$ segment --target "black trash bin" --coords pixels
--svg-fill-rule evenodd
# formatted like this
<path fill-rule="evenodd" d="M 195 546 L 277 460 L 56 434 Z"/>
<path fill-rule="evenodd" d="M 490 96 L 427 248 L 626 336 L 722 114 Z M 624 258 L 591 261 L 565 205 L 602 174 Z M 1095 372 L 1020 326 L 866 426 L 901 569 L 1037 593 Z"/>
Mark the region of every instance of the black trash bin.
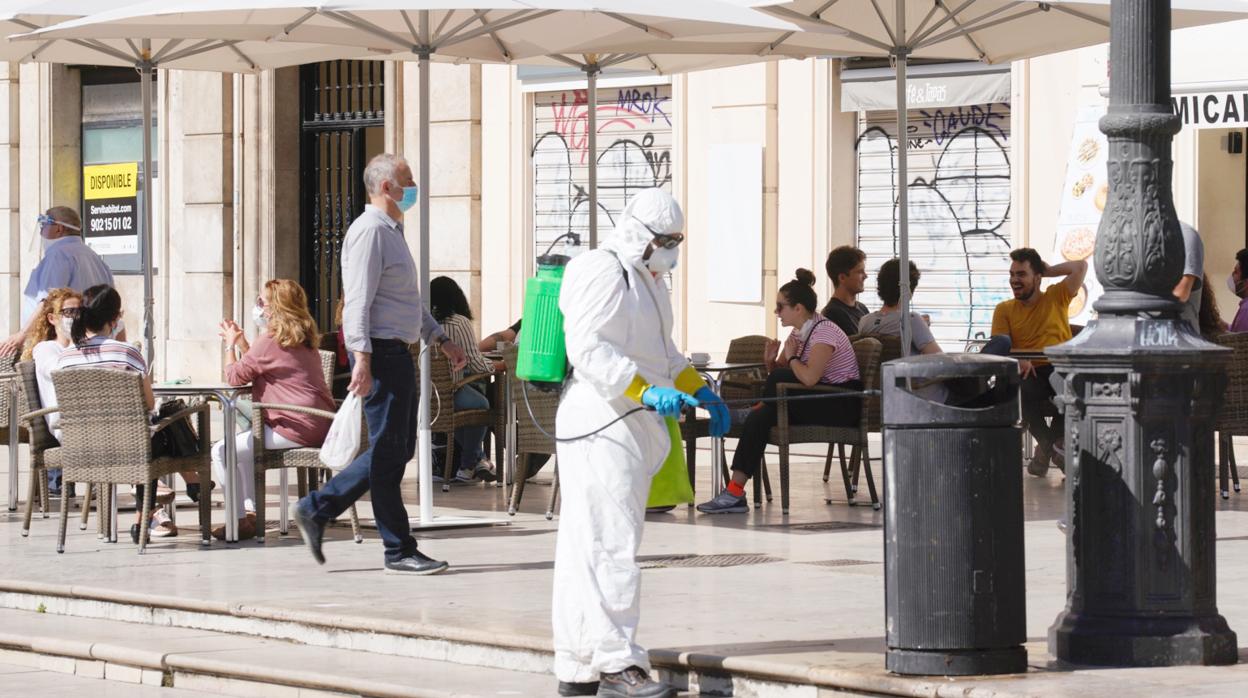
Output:
<path fill-rule="evenodd" d="M 1013 360 L 989 356 L 936 354 L 894 360 L 884 364 L 882 417 L 885 472 L 885 550 L 887 670 L 901 674 L 934 675 L 971 675 L 1013 673 L 1026 671 L 1022 483 L 1017 364 Z M 939 393 L 948 393 L 953 398 L 941 402 Z M 931 389 L 933 380 L 948 390 Z"/>

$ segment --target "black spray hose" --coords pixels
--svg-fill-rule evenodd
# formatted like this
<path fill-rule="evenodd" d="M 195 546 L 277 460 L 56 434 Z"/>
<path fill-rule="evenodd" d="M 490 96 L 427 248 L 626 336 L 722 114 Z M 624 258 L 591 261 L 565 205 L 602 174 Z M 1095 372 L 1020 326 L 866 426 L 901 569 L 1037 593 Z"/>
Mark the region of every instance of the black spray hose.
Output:
<path fill-rule="evenodd" d="M 806 400 L 880 396 L 881 390 L 862 390 L 831 393 L 815 394 L 768 398 L 723 400 L 716 402 L 699 401 L 699 406 L 718 404 L 741 404 L 747 406 L 763 403 Z M 549 433 L 541 426 L 534 413 L 528 397 L 528 381 L 521 381 L 521 387 L 526 409 L 533 424 L 542 434 L 553 441 L 562 443 L 578 441 L 598 434 L 633 414 L 645 411 L 654 412 L 655 408 L 643 405 L 633 408 L 595 430 L 574 437 L 558 437 Z"/>

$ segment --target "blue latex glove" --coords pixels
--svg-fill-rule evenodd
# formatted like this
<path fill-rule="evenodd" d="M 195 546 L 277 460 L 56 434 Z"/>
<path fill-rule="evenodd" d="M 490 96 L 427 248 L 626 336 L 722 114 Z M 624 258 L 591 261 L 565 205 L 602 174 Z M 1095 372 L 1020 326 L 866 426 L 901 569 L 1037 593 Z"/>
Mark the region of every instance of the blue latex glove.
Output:
<path fill-rule="evenodd" d="M 731 424 L 731 418 L 730 413 L 723 400 L 708 387 L 704 386 L 695 392 L 694 396 L 710 414 L 710 433 L 712 437 L 721 437 L 729 431 Z"/>
<path fill-rule="evenodd" d="M 674 388 L 666 387 L 651 387 L 642 394 L 642 404 L 652 407 L 663 417 L 679 417 L 683 406 L 698 407 L 699 403 L 696 399 Z"/>

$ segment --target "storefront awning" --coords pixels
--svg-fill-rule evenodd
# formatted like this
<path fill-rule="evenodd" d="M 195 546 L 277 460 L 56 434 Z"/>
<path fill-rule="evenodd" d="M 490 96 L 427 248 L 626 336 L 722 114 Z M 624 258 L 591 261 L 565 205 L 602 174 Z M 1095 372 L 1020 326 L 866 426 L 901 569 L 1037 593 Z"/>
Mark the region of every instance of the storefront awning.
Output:
<path fill-rule="evenodd" d="M 910 109 L 937 108 L 1011 101 L 1011 78 L 1008 66 L 983 70 L 984 66 L 975 66 L 982 72 L 949 74 L 943 71 L 926 74 L 911 70 L 907 82 L 907 103 Z M 891 69 L 885 69 L 883 76 L 879 69 L 847 71 L 842 74 L 841 111 L 894 111 L 896 107 L 896 85 Z M 851 73 L 872 73 L 875 75 L 851 75 Z"/>

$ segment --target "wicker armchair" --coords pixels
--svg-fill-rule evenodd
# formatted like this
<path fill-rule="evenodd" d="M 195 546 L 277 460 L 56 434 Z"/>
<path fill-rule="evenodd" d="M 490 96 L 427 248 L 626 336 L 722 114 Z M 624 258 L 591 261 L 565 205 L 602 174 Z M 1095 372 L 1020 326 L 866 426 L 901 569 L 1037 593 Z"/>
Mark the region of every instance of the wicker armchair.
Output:
<path fill-rule="evenodd" d="M 1233 482 L 1234 491 L 1238 493 L 1240 489 L 1239 479 L 1233 451 L 1233 436 L 1248 436 L 1248 333 L 1225 333 L 1213 338 L 1217 344 L 1232 349 L 1233 355 L 1227 365 L 1226 388 L 1223 405 L 1215 417 L 1215 427 L 1219 436 L 1219 488 L 1222 499 L 1229 498 L 1229 480 Z"/>
<path fill-rule="evenodd" d="M 845 444 L 854 447 L 856 455 L 851 459 L 854 466 L 860 461 L 865 468 L 873 508 L 880 508 L 870 464 L 868 440 L 872 399 L 862 399 L 859 423 L 857 427 L 843 427 L 789 424 L 788 403 L 782 400 L 778 404 L 778 424 L 770 431 L 769 442 L 779 447 L 782 514 L 788 515 L 789 506 L 789 449 L 792 444 L 809 443 Z M 853 345 L 864 389 L 871 390 L 878 388 L 880 360 L 882 349 L 880 341 L 874 338 L 860 338 Z M 846 391 L 834 386 L 808 386 L 798 383 L 777 384 L 778 397 L 786 397 L 790 391 L 832 393 Z M 843 466 L 842 477 L 851 502 L 849 473 Z"/>
<path fill-rule="evenodd" d="M 201 402 L 169 416 L 153 427 L 150 423 L 144 401 L 141 376 L 130 372 L 106 369 L 83 368 L 55 371 L 52 376 L 62 416 L 60 424 L 63 440 L 59 453 L 64 482 L 94 483 L 102 489 L 104 485 L 145 484 L 167 475 L 190 470 L 197 471 L 201 482 L 208 482 L 211 474 L 209 443 L 209 405 Z M 200 453 L 187 457 L 154 457 L 151 448 L 151 436 L 190 414 L 197 415 Z M 139 553 L 144 551 L 149 538 L 149 520 L 155 493 L 153 487 L 146 487 L 141 517 Z M 203 495 L 198 502 L 202 544 L 210 544 L 210 520 L 209 497 Z M 61 512 L 57 551 L 63 554 L 69 509 L 67 487 L 62 489 Z"/>
<path fill-rule="evenodd" d="M 534 416 L 548 433 L 554 434 L 556 417 L 561 393 L 541 391 L 530 386 L 527 390 L 528 401 L 526 406 L 524 385 L 514 376 L 519 352 L 514 346 L 504 353 L 504 360 L 507 366 L 507 380 L 511 382 L 511 406 L 516 419 L 515 431 L 516 473 L 508 508 L 509 515 L 515 515 L 522 497 L 529 470 L 530 457 L 537 454 L 556 455 L 556 443 L 538 430 L 533 421 Z M 555 485 L 552 489 L 551 500 L 547 510 L 548 518 L 553 517 L 554 501 L 558 488 L 557 461 L 555 467 Z M 533 413 L 532 418 L 529 413 L 530 406 Z"/>
<path fill-rule="evenodd" d="M 51 433 L 44 418 L 50 411 L 44 409 L 40 400 L 34 362 L 27 361 L 17 364 L 16 369 L 21 378 L 26 412 L 22 417 L 29 435 L 30 466 L 28 499 L 26 505 L 21 536 L 28 536 L 35 500 L 39 498 L 42 517 L 47 518 L 49 506 L 46 472 L 48 467 L 59 467 L 59 443 Z M 89 488 L 83 503 L 84 511 L 89 509 L 90 493 Z"/>
<path fill-rule="evenodd" d="M 720 397 L 726 401 L 740 401 L 753 400 L 761 398 L 768 374 L 764 368 L 725 371 L 720 377 Z M 724 363 L 754 363 L 763 361 L 769 337 L 761 335 L 750 335 L 731 339 Z M 686 458 L 690 483 L 696 489 L 696 440 L 710 437 L 709 418 L 686 417 L 681 424 L 681 433 L 686 445 Z M 768 499 L 771 493 L 769 480 L 764 468 L 760 479 L 766 488 Z M 724 480 L 728 480 L 727 461 L 725 456 L 721 461 L 725 469 Z M 735 433 L 729 432 L 728 437 L 739 437 L 739 426 Z M 756 490 L 756 504 L 759 497 Z"/>
<path fill-rule="evenodd" d="M 441 491 L 449 493 L 451 481 L 456 471 L 454 431 L 462 427 L 480 426 L 491 427 L 495 421 L 494 411 L 499 407 L 493 405 L 491 409 L 467 410 L 455 410 L 453 398 L 456 391 L 475 381 L 487 378 L 492 374 L 480 374 L 466 375 L 456 381 L 448 358 L 438 353 L 431 356 L 431 372 L 430 379 L 434 390 L 430 428 L 432 433 L 440 433 L 446 435 L 446 449 L 444 461 L 444 479 Z M 411 351 L 419 374 L 419 346 L 414 344 Z"/>
<path fill-rule="evenodd" d="M 20 391 L 20 378 L 16 372 L 15 365 L 18 357 L 14 355 L 0 357 L 0 443 L 11 446 L 11 412 L 15 407 L 12 403 L 12 386 L 16 385 Z M 29 439 L 28 429 L 19 425 L 17 443 L 28 443 Z M 9 460 L 11 467 L 16 467 L 17 461 L 16 452 L 10 454 Z M 20 396 L 17 405 L 21 404 Z"/>
<path fill-rule="evenodd" d="M 839 444 L 829 444 L 823 476 L 823 482 L 828 482 L 835 448 L 839 455 L 840 465 L 843 471 L 849 468 L 850 482 L 847 495 L 857 496 L 861 461 L 856 452 L 856 448 L 852 448 L 847 462 L 844 444 Z M 872 337 L 882 343 L 879 364 L 902 357 L 900 337 L 893 335 L 854 335 L 849 338 L 851 343 L 861 338 Z M 881 400 L 879 396 L 868 397 L 868 430 L 872 432 L 880 432 L 882 428 L 881 417 Z M 854 503 L 851 497 L 850 504 Z"/>
<path fill-rule="evenodd" d="M 285 474 L 286 469 L 293 468 L 301 475 L 300 482 L 304 482 L 303 474 L 314 475 L 320 472 L 330 470 L 319 460 L 320 448 L 315 445 L 291 449 L 271 450 L 264 447 L 264 411 L 277 410 L 318 416 L 332 420 L 335 415 L 331 412 L 302 406 L 253 402 L 251 415 L 256 505 L 256 542 L 262 545 L 266 543 L 266 473 L 271 470 L 282 471 L 280 533 L 285 536 L 290 527 L 285 513 L 287 509 L 287 488 Z M 335 355 L 332 351 L 319 350 L 321 366 L 327 386 L 334 380 Z M 362 543 L 362 537 L 357 509 L 353 503 L 350 510 L 350 519 L 355 543 Z M 362 423 L 362 446 L 368 442 L 368 432 L 366 424 Z M 315 484 L 316 477 L 308 477 L 306 481 Z"/>

